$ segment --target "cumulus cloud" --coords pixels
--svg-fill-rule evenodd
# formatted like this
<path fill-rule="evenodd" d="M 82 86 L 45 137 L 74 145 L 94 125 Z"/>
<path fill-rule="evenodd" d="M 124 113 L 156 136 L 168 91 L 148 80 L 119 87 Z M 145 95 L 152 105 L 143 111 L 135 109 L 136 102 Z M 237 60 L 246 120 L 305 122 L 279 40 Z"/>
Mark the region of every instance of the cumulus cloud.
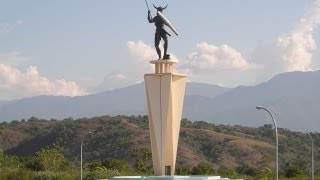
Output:
<path fill-rule="evenodd" d="M 248 62 L 241 54 L 241 53 L 236 50 L 233 48 L 227 45 L 223 45 L 219 47 L 214 45 L 209 44 L 205 42 L 196 45 L 196 52 L 191 53 L 188 57 L 188 60 L 186 64 L 192 69 L 196 71 L 210 71 L 233 70 L 241 71 L 250 69 L 255 67 L 257 66 L 253 63 Z"/>
<path fill-rule="evenodd" d="M 2 99 L 15 99 L 33 96 L 40 95 L 46 95 L 69 96 L 73 96 L 84 95 L 85 91 L 78 86 L 75 82 L 65 80 L 65 79 L 54 80 L 52 81 L 47 78 L 40 75 L 37 69 L 37 67 L 33 66 L 28 67 L 25 71 L 20 70 L 10 65 L 0 64 L 0 93 Z"/>
<path fill-rule="evenodd" d="M 294 28 L 290 33 L 286 33 L 282 35 L 278 38 L 277 44 L 283 52 L 282 59 L 285 64 L 285 71 L 305 71 L 312 70 L 312 51 L 316 50 L 317 47 L 314 38 L 314 30 L 319 26 L 320 22 L 320 0 L 316 0 L 306 11 L 302 18 L 299 21 Z"/>
<path fill-rule="evenodd" d="M 130 54 L 136 62 L 141 63 L 147 62 L 156 57 L 157 57 L 157 55 L 154 49 L 154 48 L 149 45 L 146 44 L 142 41 L 140 40 L 136 42 L 134 41 L 128 41 L 127 44 L 128 49 Z"/>
<path fill-rule="evenodd" d="M 223 71 L 241 72 L 258 67 L 256 64 L 248 62 L 238 51 L 226 45 L 218 47 L 204 42 L 196 45 L 196 51 L 188 55 L 184 60 L 179 62 L 175 67 L 176 71 L 180 73 L 188 74 L 189 79 L 200 80 L 200 82 L 204 82 L 200 76 L 210 73 L 222 72 Z M 127 75 L 131 81 L 135 80 L 135 82 L 141 81 L 144 73 L 149 72 L 153 72 L 153 66 L 149 64 L 149 60 L 155 59 L 157 56 L 156 52 L 153 46 L 145 44 L 143 41 L 129 41 L 127 44 L 128 50 L 134 64 L 132 68 L 136 72 L 130 72 L 130 76 Z M 171 59 L 180 60 L 175 55 L 171 54 Z M 138 78 L 130 78 L 133 73 Z M 226 83 L 220 80 L 218 82 Z"/>
<path fill-rule="evenodd" d="M 128 41 L 127 44 L 128 49 L 130 54 L 133 58 L 133 60 L 139 63 L 147 63 L 151 60 L 157 59 L 158 56 L 154 47 L 155 46 L 148 45 L 142 41 L 140 40 L 138 41 Z M 174 54 L 170 54 L 171 59 L 177 60 L 177 58 Z M 160 44 L 160 48 L 163 54 L 163 46 L 164 45 Z"/>
<path fill-rule="evenodd" d="M 143 73 L 149 72 L 153 72 L 154 71 L 154 67 L 149 62 L 149 61 L 158 59 L 158 56 L 154 47 L 143 42 L 144 41 L 138 40 L 140 41 L 128 41 L 127 44 L 129 54 L 132 58 L 131 59 L 133 63 L 131 69 L 134 70 L 130 72 L 141 77 L 143 77 Z M 179 61 L 179 60 L 174 54 L 170 54 L 170 59 L 175 60 Z M 163 46 L 161 43 L 160 47 L 163 54 Z"/>

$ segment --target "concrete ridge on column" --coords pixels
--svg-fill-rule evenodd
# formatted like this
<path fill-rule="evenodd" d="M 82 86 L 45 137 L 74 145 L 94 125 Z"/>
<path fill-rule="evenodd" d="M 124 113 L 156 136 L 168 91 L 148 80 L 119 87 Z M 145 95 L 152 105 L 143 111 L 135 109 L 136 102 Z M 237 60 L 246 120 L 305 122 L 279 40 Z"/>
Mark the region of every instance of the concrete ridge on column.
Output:
<path fill-rule="evenodd" d="M 177 60 L 173 60 L 169 59 L 167 60 L 151 60 L 150 62 L 151 64 L 162 63 L 170 63 L 175 64 L 179 62 Z"/>

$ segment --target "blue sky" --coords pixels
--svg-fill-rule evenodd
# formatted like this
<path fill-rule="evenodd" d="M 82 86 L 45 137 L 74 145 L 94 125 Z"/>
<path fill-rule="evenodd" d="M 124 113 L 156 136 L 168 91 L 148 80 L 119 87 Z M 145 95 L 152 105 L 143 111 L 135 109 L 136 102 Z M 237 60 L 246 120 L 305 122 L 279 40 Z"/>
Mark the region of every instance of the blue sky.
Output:
<path fill-rule="evenodd" d="M 42 1 L 0 0 L 0 100 L 15 99 L 45 94 L 50 95 L 83 95 L 126 86 L 143 81 L 143 74 L 152 71 L 147 62 L 157 57 L 153 47 L 155 25 L 147 23 L 147 10 L 144 0 L 68 0 Z M 279 73 L 290 71 L 301 71 L 318 70 L 320 66 L 317 45 L 319 41 L 319 29 L 320 17 L 319 0 L 274 0 L 264 1 L 248 0 L 244 1 L 230 0 L 204 0 L 200 1 L 190 0 L 186 1 L 178 0 L 149 0 L 149 4 L 163 5 L 170 4 L 164 13 L 174 24 L 180 33 L 178 37 L 172 36 L 169 40 L 169 53 L 180 61 L 176 69 L 188 74 L 188 80 L 232 87 L 243 85 L 253 85 L 267 80 Z M 151 14 L 156 15 L 153 8 Z"/>

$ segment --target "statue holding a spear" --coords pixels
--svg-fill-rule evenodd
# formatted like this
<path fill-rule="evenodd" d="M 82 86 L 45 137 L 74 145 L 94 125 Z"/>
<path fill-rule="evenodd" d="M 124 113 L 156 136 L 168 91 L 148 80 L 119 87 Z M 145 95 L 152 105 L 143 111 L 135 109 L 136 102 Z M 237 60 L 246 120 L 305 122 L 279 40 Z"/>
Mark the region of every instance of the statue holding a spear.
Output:
<path fill-rule="evenodd" d="M 168 60 L 166 59 L 170 59 L 170 55 L 168 53 L 167 55 L 168 41 L 167 35 L 172 36 L 164 29 L 164 25 L 168 26 L 178 37 L 178 33 L 174 27 L 171 23 L 162 13 L 167 7 L 168 5 L 164 6 L 166 7 L 160 7 L 162 6 L 157 7 L 154 5 L 153 5 L 156 10 L 157 8 L 157 14 L 156 16 L 152 18 L 150 10 L 148 5 L 147 0 L 145 0 L 146 4 L 148 8 L 148 22 L 150 23 L 154 23 L 156 27 L 155 38 L 154 42 L 155 44 L 156 51 L 158 55 L 159 61 L 161 58 L 161 51 L 159 47 L 161 39 L 165 40 L 164 41 L 164 50 L 163 59 Z"/>

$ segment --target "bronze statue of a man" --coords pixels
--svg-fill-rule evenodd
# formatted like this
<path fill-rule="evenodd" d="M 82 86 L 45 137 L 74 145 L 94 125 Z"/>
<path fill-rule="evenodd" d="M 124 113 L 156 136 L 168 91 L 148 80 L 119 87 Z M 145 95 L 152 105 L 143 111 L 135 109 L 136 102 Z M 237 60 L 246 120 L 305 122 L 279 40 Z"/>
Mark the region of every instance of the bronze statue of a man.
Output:
<path fill-rule="evenodd" d="M 162 18 L 158 15 L 153 18 L 152 17 L 149 9 L 148 11 L 148 19 L 149 23 L 154 23 L 156 27 L 155 37 L 154 44 L 155 42 L 155 46 L 159 59 L 161 59 L 161 51 L 159 47 L 159 46 L 161 39 L 161 37 L 164 41 L 164 50 L 163 59 L 170 59 L 170 55 L 168 54 L 167 53 L 168 43 L 168 39 L 167 35 L 172 36 L 164 29 L 164 25 L 166 24 Z M 167 8 L 168 4 L 166 7 L 160 7 L 162 6 L 156 7 L 153 5 L 153 6 L 158 10 L 156 11 L 162 13 L 163 10 Z"/>

